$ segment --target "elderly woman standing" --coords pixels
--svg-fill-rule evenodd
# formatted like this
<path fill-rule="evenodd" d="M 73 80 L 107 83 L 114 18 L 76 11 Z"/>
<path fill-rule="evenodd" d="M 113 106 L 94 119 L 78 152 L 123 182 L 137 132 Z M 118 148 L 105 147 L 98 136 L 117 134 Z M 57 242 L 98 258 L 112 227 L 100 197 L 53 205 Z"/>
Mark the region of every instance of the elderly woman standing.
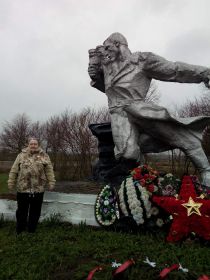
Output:
<path fill-rule="evenodd" d="M 28 143 L 28 147 L 22 150 L 22 151 L 17 157 L 13 165 L 9 174 L 8 185 L 9 190 L 13 190 L 16 186 L 17 192 L 17 202 L 16 221 L 17 219 L 16 229 L 17 235 L 23 231 L 28 230 L 28 232 L 35 232 L 41 212 L 41 207 L 42 205 L 45 188 L 47 185 L 49 190 L 53 190 L 55 183 L 55 179 L 52 164 L 49 157 L 39 146 L 38 140 L 35 138 L 30 138 Z"/>

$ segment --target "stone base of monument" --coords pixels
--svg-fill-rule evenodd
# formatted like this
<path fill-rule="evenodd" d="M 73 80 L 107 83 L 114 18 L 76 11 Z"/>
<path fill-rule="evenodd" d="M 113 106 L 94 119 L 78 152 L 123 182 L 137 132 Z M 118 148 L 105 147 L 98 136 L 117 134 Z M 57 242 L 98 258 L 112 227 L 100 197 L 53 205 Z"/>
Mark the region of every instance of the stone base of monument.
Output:
<path fill-rule="evenodd" d="M 49 218 L 54 215 L 57 214 L 61 215 L 61 220 L 64 221 L 69 222 L 73 224 L 78 224 L 84 221 L 87 225 L 98 226 L 98 223 L 96 222 L 94 210 L 96 198 L 96 195 L 82 194 L 70 194 L 54 192 L 45 192 L 40 221 Z M 0 217 L 2 214 L 4 218 L 8 220 L 15 220 L 15 216 L 17 205 L 16 201 L 12 200 L 4 199 L 0 199 Z"/>

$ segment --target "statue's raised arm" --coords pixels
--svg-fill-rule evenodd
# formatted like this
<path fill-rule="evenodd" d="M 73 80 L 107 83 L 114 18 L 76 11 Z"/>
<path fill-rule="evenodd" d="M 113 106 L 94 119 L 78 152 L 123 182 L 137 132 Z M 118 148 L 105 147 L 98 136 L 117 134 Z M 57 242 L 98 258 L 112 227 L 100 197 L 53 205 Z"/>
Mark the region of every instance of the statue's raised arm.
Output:
<path fill-rule="evenodd" d="M 89 61 L 88 72 L 91 79 L 91 86 L 94 87 L 103 92 L 105 92 L 104 80 L 104 76 L 102 66 L 102 53 L 100 50 L 101 45 L 95 48 L 97 49 L 90 49 L 89 52 Z"/>
<path fill-rule="evenodd" d="M 210 68 L 185 63 L 181 62 L 173 62 L 169 61 L 162 57 L 150 52 L 144 52 L 146 53 L 141 53 L 140 58 L 144 64 L 144 70 L 147 74 L 150 77 L 158 80 L 171 82 L 188 83 L 199 83 L 203 82 L 209 89 L 210 85 L 209 83 L 210 79 Z"/>
<path fill-rule="evenodd" d="M 115 144 L 115 156 L 119 163 L 118 171 L 123 172 L 126 168 L 130 169 L 134 162 L 138 162 L 142 163 L 144 159 L 142 154 L 146 152 L 157 152 L 169 149 L 179 148 L 188 156 L 201 173 L 202 183 L 206 185 L 210 186 L 210 168 L 208 160 L 201 146 L 202 132 L 206 126 L 210 124 L 210 117 L 187 118 L 177 119 L 172 116 L 166 108 L 151 103 L 149 104 L 144 101 L 150 86 L 152 79 L 171 82 L 188 83 L 204 83 L 209 89 L 210 69 L 206 67 L 187 64 L 182 62 L 172 62 L 150 52 L 139 52 L 133 53 L 129 50 L 126 38 L 121 33 L 113 33 L 104 41 L 103 45 L 89 51 L 90 62 L 88 71 L 91 78 L 91 85 L 103 92 L 107 95 L 110 115 L 113 139 Z"/>

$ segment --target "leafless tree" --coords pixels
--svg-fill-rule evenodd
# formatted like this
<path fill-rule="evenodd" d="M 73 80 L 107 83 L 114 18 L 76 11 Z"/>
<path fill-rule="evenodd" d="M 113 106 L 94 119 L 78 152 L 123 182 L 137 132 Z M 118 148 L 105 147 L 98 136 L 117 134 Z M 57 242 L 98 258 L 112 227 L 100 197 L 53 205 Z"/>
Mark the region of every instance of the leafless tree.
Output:
<path fill-rule="evenodd" d="M 192 117 L 201 115 L 204 116 L 210 116 L 210 95 L 205 93 L 199 98 L 195 98 L 195 99 L 191 101 L 187 100 L 188 101 L 179 108 L 181 109 L 178 109 L 178 115 L 181 117 Z"/>
<path fill-rule="evenodd" d="M 82 177 L 86 176 L 91 173 L 91 167 L 92 155 L 97 153 L 97 143 L 96 139 L 92 134 L 89 128 L 89 124 L 94 123 L 106 122 L 109 121 L 109 116 L 108 109 L 104 108 L 101 108 L 97 110 L 90 108 L 84 108 L 81 112 L 77 113 L 73 113 L 70 111 L 66 111 L 62 114 L 61 119 L 61 125 L 63 144 L 62 149 L 67 158 L 70 159 L 74 158 L 74 166 L 71 166 L 72 173 L 74 174 L 74 177 Z"/>
<path fill-rule="evenodd" d="M 54 165 L 54 169 L 57 170 L 57 167 L 58 155 L 61 150 L 62 146 L 62 141 L 63 141 L 62 137 L 62 133 L 61 120 L 60 116 L 52 116 L 54 117 L 50 117 L 43 126 L 44 134 L 45 141 L 46 151 L 51 153 L 52 158 Z"/>
<path fill-rule="evenodd" d="M 15 153 L 19 153 L 25 146 L 27 142 L 28 138 L 30 134 L 30 130 L 31 122 L 29 118 L 26 114 L 18 114 L 13 120 L 9 122 L 5 122 L 3 126 L 3 130 L 0 136 L 1 145 L 6 148 L 10 151 Z"/>
<path fill-rule="evenodd" d="M 204 116 L 210 116 L 210 96 L 208 92 L 206 93 L 204 93 L 200 98 L 196 98 L 192 101 L 188 101 L 182 106 L 178 112 L 179 116 L 181 117 L 185 117 Z M 210 155 L 210 126 L 207 126 L 203 133 L 203 146 L 205 151 L 207 155 Z"/>
<path fill-rule="evenodd" d="M 35 136 L 45 147 L 47 152 L 49 153 L 54 164 L 55 171 L 64 179 L 80 179 L 91 175 L 91 165 L 92 159 L 97 153 L 97 140 L 92 134 L 89 128 L 89 124 L 96 123 L 106 122 L 110 121 L 109 113 L 107 107 L 103 107 L 98 109 L 86 108 L 79 112 L 66 111 L 59 115 L 52 116 L 43 124 L 39 122 L 31 122 L 29 118 L 24 114 L 16 116 L 13 121 L 4 123 L 3 131 L 0 136 L 1 142 L 1 146 L 15 153 L 19 153 L 26 144 L 29 136 Z"/>
<path fill-rule="evenodd" d="M 44 125 L 38 121 L 37 121 L 33 123 L 31 123 L 30 128 L 30 136 L 32 136 L 36 138 L 42 146 L 44 144 L 45 140 L 45 125 Z"/>
<path fill-rule="evenodd" d="M 197 97 L 192 100 L 187 100 L 180 108 L 176 109 L 176 115 L 179 117 L 186 117 L 205 116 L 210 116 L 210 96 L 208 92 L 204 92 L 202 96 L 198 99 Z M 210 126 L 207 126 L 205 130 L 203 132 L 203 139 L 202 144 L 204 149 L 207 156 L 210 155 Z M 185 165 L 186 169 L 190 168 L 190 162 L 188 158 L 182 156 L 182 158 L 185 158 Z"/>

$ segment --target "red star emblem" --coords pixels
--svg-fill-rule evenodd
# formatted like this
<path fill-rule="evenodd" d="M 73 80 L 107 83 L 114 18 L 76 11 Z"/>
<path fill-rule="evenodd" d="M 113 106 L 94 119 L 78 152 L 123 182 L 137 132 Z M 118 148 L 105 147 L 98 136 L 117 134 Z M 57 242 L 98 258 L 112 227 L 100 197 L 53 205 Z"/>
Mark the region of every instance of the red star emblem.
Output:
<path fill-rule="evenodd" d="M 197 197 L 193 183 L 190 176 L 184 176 L 182 182 L 180 193 L 178 198 L 175 197 L 153 196 L 152 200 L 158 205 L 164 209 L 173 216 L 173 221 L 171 226 L 170 231 L 167 237 L 167 241 L 173 242 L 181 240 L 182 238 L 186 238 L 190 232 L 194 232 L 205 239 L 210 241 L 210 200 L 204 199 L 201 197 Z"/>

